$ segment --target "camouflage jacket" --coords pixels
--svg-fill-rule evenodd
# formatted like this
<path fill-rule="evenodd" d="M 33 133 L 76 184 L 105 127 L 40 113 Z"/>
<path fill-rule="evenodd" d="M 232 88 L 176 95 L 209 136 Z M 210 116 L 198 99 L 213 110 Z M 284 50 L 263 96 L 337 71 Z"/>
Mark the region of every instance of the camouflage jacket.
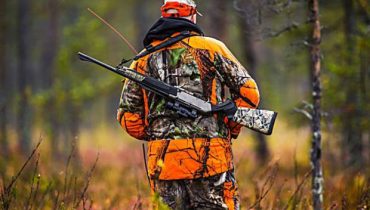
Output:
<path fill-rule="evenodd" d="M 232 169 L 231 138 L 236 138 L 240 131 L 241 127 L 217 114 L 210 116 L 199 116 L 195 119 L 180 117 L 176 112 L 166 109 L 166 101 L 161 97 L 146 91 L 130 80 L 125 80 L 119 106 L 117 118 L 121 125 L 129 134 L 137 139 L 149 141 L 149 172 L 152 177 L 163 179 L 188 179 L 209 176 Z M 174 86 L 193 92 L 197 97 L 215 104 L 223 102 L 230 96 L 238 106 L 256 108 L 259 102 L 259 95 L 256 83 L 222 42 L 203 36 L 192 36 L 162 50 L 155 52 L 132 63 L 131 68 Z M 157 40 L 152 43 L 154 46 L 162 42 Z"/>

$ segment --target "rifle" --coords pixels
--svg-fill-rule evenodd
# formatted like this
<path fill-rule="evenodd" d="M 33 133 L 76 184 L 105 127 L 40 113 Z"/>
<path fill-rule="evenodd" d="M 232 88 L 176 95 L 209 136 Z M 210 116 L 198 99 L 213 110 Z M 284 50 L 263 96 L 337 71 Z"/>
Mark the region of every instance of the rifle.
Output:
<path fill-rule="evenodd" d="M 248 128 L 266 135 L 272 135 L 273 128 L 277 115 L 277 113 L 273 111 L 256 109 L 242 108 L 237 107 L 232 100 L 227 100 L 227 101 L 213 106 L 211 103 L 197 97 L 192 93 L 181 88 L 172 86 L 166 83 L 149 76 L 140 73 L 127 67 L 121 66 L 115 68 L 83 53 L 79 52 L 78 55 L 80 60 L 90 62 L 98 65 L 135 82 L 143 88 L 156 94 L 161 96 L 167 100 L 167 108 L 177 112 L 181 116 L 191 118 L 197 118 L 199 114 L 204 115 L 211 115 L 215 113 L 221 113 L 235 122 Z"/>

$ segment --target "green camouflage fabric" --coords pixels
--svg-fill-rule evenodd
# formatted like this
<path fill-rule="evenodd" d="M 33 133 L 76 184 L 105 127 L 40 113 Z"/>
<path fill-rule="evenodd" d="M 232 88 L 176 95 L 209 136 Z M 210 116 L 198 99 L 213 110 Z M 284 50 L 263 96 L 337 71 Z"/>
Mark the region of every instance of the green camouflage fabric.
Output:
<path fill-rule="evenodd" d="M 160 181 L 155 181 L 154 185 L 155 191 L 161 197 L 161 201 L 173 210 L 188 210 L 192 209 L 201 210 L 223 210 L 227 209 L 232 210 L 238 210 L 240 202 L 236 183 L 233 171 L 229 171 L 222 174 L 210 177 L 191 180 Z M 226 198 L 225 191 L 227 187 L 230 192 L 234 192 L 231 198 Z M 234 209 L 229 209 L 227 204 L 226 199 L 229 201 L 229 206 Z"/>
<path fill-rule="evenodd" d="M 213 81 L 216 80 L 216 89 L 217 103 L 224 102 L 227 96 L 235 99 L 240 97 L 239 88 L 249 80 L 253 80 L 242 66 L 216 53 L 211 56 L 209 50 L 195 49 L 187 46 L 185 42 L 180 42 L 182 47 L 175 49 L 169 49 L 153 53 L 149 57 L 146 61 L 146 67 L 140 66 L 134 66 L 135 69 L 143 69 L 148 75 L 165 82 L 171 85 L 179 87 L 191 92 L 196 96 L 210 102 Z M 166 102 L 163 98 L 152 93 L 148 92 L 149 114 L 147 118 L 149 124 L 146 130 L 148 140 L 163 139 L 213 138 L 222 138 L 227 139 L 230 131 L 225 122 L 222 116 L 217 117 L 211 116 L 199 116 L 195 119 L 184 118 L 180 117 L 177 113 L 166 108 Z M 143 94 L 141 88 L 133 82 L 129 81 L 124 85 L 119 107 L 122 111 L 127 112 L 143 114 Z M 225 92 L 226 87 L 230 90 L 230 94 Z"/>

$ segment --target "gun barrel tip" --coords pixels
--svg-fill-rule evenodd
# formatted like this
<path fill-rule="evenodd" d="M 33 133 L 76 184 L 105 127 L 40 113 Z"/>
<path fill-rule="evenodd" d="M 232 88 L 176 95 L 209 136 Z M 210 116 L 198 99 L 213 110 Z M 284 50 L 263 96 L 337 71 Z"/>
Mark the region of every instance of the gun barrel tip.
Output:
<path fill-rule="evenodd" d="M 87 60 L 86 55 L 80 52 L 78 52 L 78 56 L 80 60 L 84 61 L 88 61 L 88 58 Z"/>

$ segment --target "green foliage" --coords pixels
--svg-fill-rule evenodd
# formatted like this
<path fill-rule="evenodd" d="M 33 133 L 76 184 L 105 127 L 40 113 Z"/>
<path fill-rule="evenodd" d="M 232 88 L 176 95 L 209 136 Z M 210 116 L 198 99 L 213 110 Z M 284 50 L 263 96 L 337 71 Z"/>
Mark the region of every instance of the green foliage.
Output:
<path fill-rule="evenodd" d="M 164 203 L 163 202 L 159 195 L 158 194 L 154 194 L 154 197 L 153 195 L 152 200 L 155 206 L 157 206 L 158 210 L 170 210 L 170 208 Z"/>

